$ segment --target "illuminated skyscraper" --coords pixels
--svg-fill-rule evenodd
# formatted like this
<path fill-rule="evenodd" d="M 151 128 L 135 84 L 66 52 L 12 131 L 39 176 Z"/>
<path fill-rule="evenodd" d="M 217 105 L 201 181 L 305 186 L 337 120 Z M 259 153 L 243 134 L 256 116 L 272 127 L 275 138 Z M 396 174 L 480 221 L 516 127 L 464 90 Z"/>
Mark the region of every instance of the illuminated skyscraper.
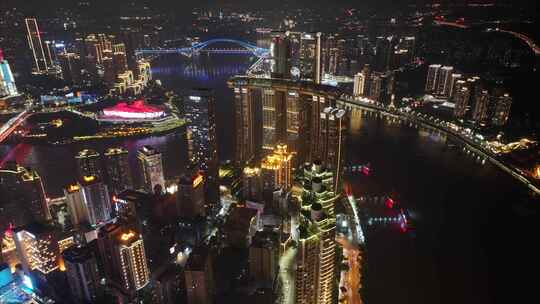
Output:
<path fill-rule="evenodd" d="M 90 149 L 84 149 L 79 152 L 75 157 L 77 168 L 78 178 L 81 179 L 85 176 L 94 176 L 97 178 L 103 178 L 102 172 L 102 168 L 100 154 L 94 150 Z"/>
<path fill-rule="evenodd" d="M 358 96 L 362 96 L 364 95 L 364 91 L 365 83 L 366 80 L 363 74 L 361 73 L 357 73 L 354 77 L 354 81 L 353 96 L 358 97 Z"/>
<path fill-rule="evenodd" d="M 448 96 L 450 100 L 452 100 L 454 95 L 457 81 L 461 79 L 462 77 L 462 75 L 457 73 L 453 73 L 451 76 L 450 81 L 450 85 L 448 89 Z"/>
<path fill-rule="evenodd" d="M 290 78 L 291 66 L 291 58 L 290 41 L 287 33 L 279 32 L 273 33 L 272 42 L 270 48 L 270 53 L 272 65 L 271 66 L 272 77 L 277 78 Z"/>
<path fill-rule="evenodd" d="M 156 186 L 164 187 L 165 185 L 162 160 L 162 155 L 158 151 L 153 148 L 148 146 L 145 146 L 139 150 L 137 154 L 142 175 L 141 178 L 142 178 L 141 187 L 149 193 L 154 193 Z"/>
<path fill-rule="evenodd" d="M 0 228 L 2 232 L 11 224 L 16 227 L 22 226 L 30 223 L 34 221 L 41 222 L 50 219 L 50 214 L 47 206 L 44 188 L 40 177 L 37 172 L 29 168 L 25 168 L 13 162 L 9 162 L 2 168 L 0 168 Z"/>
<path fill-rule="evenodd" d="M 203 175 L 198 173 L 190 176 L 186 175 L 182 176 L 179 181 L 176 206 L 177 206 L 177 215 L 186 219 L 193 219 L 198 216 L 205 216 L 205 188 L 204 183 L 205 183 Z"/>
<path fill-rule="evenodd" d="M 327 304 L 335 303 L 335 286 L 336 266 L 335 219 L 325 214 L 321 205 L 314 198 L 307 201 L 302 201 L 302 207 L 305 211 L 297 215 L 298 220 L 293 222 L 298 223 L 298 226 L 293 226 L 291 233 L 297 244 L 296 263 L 295 296 L 295 303 L 304 304 L 318 303 Z"/>
<path fill-rule="evenodd" d="M 70 185 L 65 188 L 64 191 L 72 225 L 75 227 L 79 227 L 82 223 L 88 223 L 88 210 L 79 184 L 73 184 L 75 185 Z"/>
<path fill-rule="evenodd" d="M 25 20 L 27 32 L 27 37 L 30 49 L 32 53 L 34 61 L 34 65 L 33 72 L 37 74 L 46 73 L 52 64 L 45 55 L 44 47 L 42 42 L 41 33 L 37 24 L 37 20 L 34 18 L 26 18 Z"/>
<path fill-rule="evenodd" d="M 457 80 L 453 100 L 455 105 L 454 112 L 454 116 L 457 118 L 464 118 L 467 113 L 469 109 L 469 101 L 471 93 L 470 89 L 467 85 L 467 82 L 462 80 Z"/>
<path fill-rule="evenodd" d="M 47 274 L 59 268 L 58 262 L 60 253 L 57 240 L 54 232 L 54 228 L 38 223 L 31 223 L 15 230 L 15 236 L 14 238 L 18 256 L 21 261 L 24 271 L 28 274 L 35 270 L 43 274 Z"/>
<path fill-rule="evenodd" d="M 310 105 L 310 135 L 310 139 L 309 160 L 313 161 L 319 159 L 320 159 L 320 152 L 322 143 L 321 134 L 321 114 L 324 108 L 326 108 L 331 102 L 328 97 L 323 96 L 313 95 Z"/>
<path fill-rule="evenodd" d="M 318 202 L 322 206 L 324 213 L 331 217 L 335 217 L 335 205 L 340 196 L 339 193 L 334 191 L 334 176 L 333 172 L 326 169 L 320 161 L 316 161 L 312 163 L 306 163 L 303 167 L 303 171 L 301 177 L 303 194 L 310 196 Z"/>
<path fill-rule="evenodd" d="M 507 123 L 509 116 L 512 103 L 512 97 L 506 92 L 502 90 L 496 89 L 493 97 L 494 109 L 492 120 L 492 124 L 499 127 L 503 126 Z"/>
<path fill-rule="evenodd" d="M 108 190 L 107 186 L 95 176 L 84 176 L 79 182 L 80 192 L 87 211 L 89 224 L 94 225 L 94 226 L 103 224 L 111 220 L 112 209 Z"/>
<path fill-rule="evenodd" d="M 136 291 L 145 287 L 150 282 L 150 272 L 148 268 L 144 244 L 143 240 L 140 234 L 130 227 L 122 224 L 108 224 L 100 229 L 98 237 L 98 244 L 99 252 L 104 268 L 106 277 L 117 287 L 126 293 L 132 296 Z"/>
<path fill-rule="evenodd" d="M 190 255 L 184 271 L 185 275 L 185 285 L 187 293 L 187 304 L 200 304 L 213 303 L 214 290 L 213 267 L 210 253 L 207 248 L 200 247 L 196 247 Z"/>
<path fill-rule="evenodd" d="M 293 165 L 292 161 L 293 157 L 293 153 L 287 150 L 287 145 L 281 144 L 277 144 L 272 154 L 267 155 L 261 162 L 261 169 L 263 181 L 263 188 L 272 191 L 279 188 L 287 190 L 292 186 L 292 169 Z"/>
<path fill-rule="evenodd" d="M 13 75 L 8 61 L 4 59 L 2 50 L 0 48 L 0 97 L 17 95 L 18 93 Z"/>
<path fill-rule="evenodd" d="M 58 55 L 60 65 L 62 72 L 62 76 L 65 81 L 69 83 L 73 83 L 77 84 L 81 83 L 81 76 L 82 64 L 80 56 L 74 53 L 63 53 Z"/>
<path fill-rule="evenodd" d="M 323 35 L 319 32 L 317 33 L 307 34 L 303 34 L 301 38 L 300 52 L 299 57 L 299 62 L 300 74 L 302 79 L 309 79 L 313 81 L 317 84 L 321 82 L 322 77 L 321 62 L 321 35 Z"/>
<path fill-rule="evenodd" d="M 437 89 L 438 77 L 441 66 L 440 64 L 433 64 L 429 66 L 427 76 L 425 90 L 426 93 L 432 93 L 436 92 Z"/>
<path fill-rule="evenodd" d="M 439 69 L 437 79 L 437 89 L 436 91 L 437 95 L 444 96 L 449 96 L 452 78 L 453 67 L 449 66 L 444 66 Z"/>
<path fill-rule="evenodd" d="M 106 179 L 109 191 L 112 195 L 116 195 L 125 190 L 129 189 L 133 189 L 133 185 L 132 176 L 129 164 L 128 157 L 128 151 L 122 148 L 109 148 L 103 153 L 106 175 Z"/>
<path fill-rule="evenodd" d="M 480 90 L 475 96 L 475 104 L 472 115 L 473 120 L 478 124 L 482 125 L 486 125 L 488 123 L 490 103 L 490 93 L 486 90 Z"/>
<path fill-rule="evenodd" d="M 233 86 L 233 84 L 229 84 L 229 86 L 234 88 L 235 100 L 234 98 L 235 116 L 235 157 L 236 163 L 242 165 L 250 161 L 255 155 L 254 119 L 254 91 L 247 89 L 249 88 L 238 86 Z"/>
<path fill-rule="evenodd" d="M 219 199 L 219 181 L 218 170 L 219 162 L 217 149 L 216 126 L 216 109 L 215 100 L 212 90 L 200 88 L 192 90 L 190 95 L 185 99 L 184 106 L 185 117 L 188 123 L 187 129 L 188 133 L 189 155 L 192 165 L 203 172 L 206 177 L 206 186 L 209 202 L 217 202 Z"/>
<path fill-rule="evenodd" d="M 91 303 L 97 301 L 100 279 L 96 255 L 97 251 L 90 245 L 85 246 L 72 246 L 64 251 L 62 255 L 63 255 L 69 287 L 72 295 L 79 303 Z"/>
<path fill-rule="evenodd" d="M 304 134 L 308 133 L 308 110 L 309 108 L 307 104 L 305 95 L 301 96 L 299 92 L 295 91 L 288 91 L 286 97 L 286 113 L 283 115 L 285 119 L 285 137 L 283 141 L 287 144 L 289 150 L 296 153 L 295 157 L 297 162 L 301 162 L 305 160 L 306 154 L 308 154 L 307 145 L 308 138 Z"/>
<path fill-rule="evenodd" d="M 327 106 L 320 115 L 320 123 L 321 129 L 320 138 L 320 149 L 318 155 L 319 158 L 326 167 L 334 173 L 334 180 L 333 191 L 338 192 L 340 188 L 344 158 L 345 144 L 347 129 L 347 112 L 343 109 L 328 107 Z"/>
<path fill-rule="evenodd" d="M 264 89 L 262 96 L 262 118 L 263 126 L 262 143 L 263 153 L 265 154 L 270 153 L 279 142 L 283 139 L 285 132 L 286 112 L 285 114 L 286 105 L 285 92 L 272 89 Z"/>
<path fill-rule="evenodd" d="M 246 200 L 257 202 L 262 201 L 262 197 L 263 189 L 262 182 L 261 169 L 254 167 L 245 167 L 243 171 L 242 180 L 242 197 Z"/>

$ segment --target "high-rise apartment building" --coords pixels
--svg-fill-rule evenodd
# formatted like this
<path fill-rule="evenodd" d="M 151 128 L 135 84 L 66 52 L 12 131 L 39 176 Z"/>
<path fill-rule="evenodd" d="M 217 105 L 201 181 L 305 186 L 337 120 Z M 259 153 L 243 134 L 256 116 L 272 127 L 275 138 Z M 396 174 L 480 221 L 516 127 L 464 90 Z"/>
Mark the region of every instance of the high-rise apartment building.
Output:
<path fill-rule="evenodd" d="M 127 189 L 133 189 L 133 181 L 128 158 L 128 150 L 121 148 L 109 148 L 103 154 L 105 169 L 106 183 L 108 186 L 110 194 L 116 195 Z"/>
<path fill-rule="evenodd" d="M 219 162 L 217 149 L 216 122 L 216 108 L 214 94 L 210 89 L 198 88 L 200 89 L 192 89 L 190 95 L 185 98 L 184 105 L 184 111 L 188 126 L 187 125 L 188 135 L 189 157 L 192 165 L 203 172 L 206 178 L 206 189 L 208 200 L 216 203 L 219 199 L 219 181 L 218 170 Z"/>
<path fill-rule="evenodd" d="M 64 251 L 62 253 L 70 290 L 73 297 L 78 303 L 92 303 L 96 301 L 98 297 L 100 280 L 97 257 L 96 256 L 98 250 L 93 248 L 95 244 L 92 243 L 84 246 L 72 246 Z"/>
<path fill-rule="evenodd" d="M 38 173 L 30 168 L 25 168 L 13 162 L 8 162 L 4 167 L 0 168 L 0 228 L 2 232 L 11 224 L 16 227 L 22 226 L 30 223 L 34 221 L 41 222 L 50 219 L 50 213 L 46 201 L 45 193 L 41 178 Z"/>
<path fill-rule="evenodd" d="M 77 166 L 77 170 L 78 178 L 81 179 L 86 176 L 94 176 L 97 178 L 103 178 L 102 171 L 102 166 L 101 161 L 100 154 L 94 150 L 90 149 L 84 149 L 79 152 L 75 157 L 76 162 Z"/>
<path fill-rule="evenodd" d="M 75 228 L 79 227 L 81 224 L 88 223 L 88 209 L 85 200 L 84 196 L 81 191 L 81 188 L 79 184 L 72 184 L 74 185 L 69 185 L 64 189 L 64 193 L 70 217 L 71 223 Z"/>
<path fill-rule="evenodd" d="M 442 66 L 439 64 L 433 64 L 428 67 L 428 69 L 425 90 L 426 93 L 432 93 L 436 92 L 437 88 L 438 79 L 439 71 L 440 70 Z"/>
<path fill-rule="evenodd" d="M 471 93 L 470 89 L 467 85 L 467 82 L 463 80 L 458 80 L 456 83 L 453 99 L 455 105 L 454 112 L 454 116 L 457 118 L 464 118 L 467 113 L 469 109 L 469 102 Z"/>
<path fill-rule="evenodd" d="M 334 176 L 333 172 L 325 168 L 323 164 L 319 161 L 316 161 L 312 163 L 307 163 L 303 166 L 303 170 L 301 176 L 303 194 L 310 196 L 318 202 L 322 207 L 325 214 L 331 217 L 335 217 L 335 205 L 339 198 L 340 197 L 339 192 L 334 191 Z"/>
<path fill-rule="evenodd" d="M 321 82 L 322 78 L 321 59 L 321 38 L 322 34 L 320 32 L 316 33 L 306 33 L 301 36 L 300 48 L 299 57 L 299 61 L 300 77 L 303 79 L 307 79 L 311 80 L 317 84 Z"/>
<path fill-rule="evenodd" d="M 488 123 L 490 106 L 490 95 L 488 90 L 480 90 L 475 96 L 475 105 L 473 110 L 472 117 L 476 124 L 482 125 L 486 125 Z"/>
<path fill-rule="evenodd" d="M 176 203 L 177 209 L 177 215 L 186 219 L 193 219 L 198 216 L 205 216 L 205 183 L 204 176 L 199 173 L 191 175 L 185 175 L 180 178 L 178 186 L 177 199 Z"/>
<path fill-rule="evenodd" d="M 26 18 L 25 21 L 27 33 L 27 37 L 30 50 L 32 53 L 34 61 L 33 62 L 33 73 L 39 74 L 47 72 L 50 67 L 52 67 L 52 63 L 46 57 L 42 40 L 41 33 L 38 26 L 36 18 Z"/>
<path fill-rule="evenodd" d="M 453 68 L 454 67 L 448 66 L 444 66 L 439 69 L 438 74 L 439 74 L 437 78 L 437 89 L 436 91 L 437 95 L 444 96 L 449 96 L 452 78 Z"/>
<path fill-rule="evenodd" d="M 290 40 L 287 33 L 277 32 L 272 35 L 272 41 L 270 49 L 271 63 L 271 71 L 274 78 L 290 78 L 291 74 L 291 59 Z"/>
<path fill-rule="evenodd" d="M 354 83 L 353 92 L 353 96 L 357 97 L 359 96 L 363 96 L 364 94 L 364 89 L 366 80 L 364 75 L 361 73 L 357 73 L 354 77 Z"/>
<path fill-rule="evenodd" d="M 78 186 L 80 187 L 80 192 L 88 217 L 88 223 L 94 226 L 99 226 L 111 220 L 112 208 L 108 188 L 101 180 L 94 176 L 85 176 L 79 180 Z"/>
<path fill-rule="evenodd" d="M 150 272 L 148 268 L 144 244 L 141 235 L 128 225 L 117 223 L 106 225 L 100 229 L 97 239 L 100 257 L 104 267 L 105 276 L 117 287 L 125 293 L 130 295 L 143 288 L 150 282 Z"/>
<path fill-rule="evenodd" d="M 18 256 L 25 272 L 29 274 L 33 271 L 37 271 L 45 275 L 59 268 L 59 257 L 60 253 L 57 239 L 56 238 L 54 228 L 40 223 L 31 223 L 15 230 L 14 238 Z"/>
<path fill-rule="evenodd" d="M 62 73 L 62 77 L 66 82 L 78 84 L 81 83 L 82 63 L 81 59 L 79 55 L 74 53 L 62 53 L 58 55 L 59 62 Z"/>
<path fill-rule="evenodd" d="M 491 121 L 493 125 L 499 127 L 504 126 L 507 122 L 509 118 L 510 111 L 512 103 L 512 97 L 506 92 L 500 89 L 496 89 L 493 97 L 494 109 L 492 119 Z"/>
<path fill-rule="evenodd" d="M 149 146 L 144 146 L 138 151 L 137 156 L 139 163 L 142 175 L 141 188 L 150 193 L 154 193 L 156 186 L 165 187 L 165 182 L 163 168 L 162 157 L 161 153 Z"/>
<path fill-rule="evenodd" d="M 263 128 L 262 139 L 262 145 L 263 153 L 267 154 L 267 153 L 271 152 L 278 143 L 283 140 L 285 130 L 285 118 L 286 120 L 285 111 L 286 105 L 285 92 L 272 89 L 264 89 L 262 95 L 262 124 Z"/>
<path fill-rule="evenodd" d="M 320 124 L 321 128 L 320 137 L 320 146 L 318 152 L 318 157 L 328 169 L 334 173 L 334 181 L 333 190 L 337 192 L 340 189 L 342 172 L 344 160 L 345 143 L 348 123 L 347 122 L 347 112 L 343 109 L 328 107 L 321 112 L 320 117 Z"/>
<path fill-rule="evenodd" d="M 255 145 L 254 122 L 254 97 L 255 92 L 245 87 L 239 87 L 235 86 L 234 91 L 235 97 L 234 101 L 235 113 L 235 159 L 237 164 L 245 164 L 254 158 L 256 152 Z"/>

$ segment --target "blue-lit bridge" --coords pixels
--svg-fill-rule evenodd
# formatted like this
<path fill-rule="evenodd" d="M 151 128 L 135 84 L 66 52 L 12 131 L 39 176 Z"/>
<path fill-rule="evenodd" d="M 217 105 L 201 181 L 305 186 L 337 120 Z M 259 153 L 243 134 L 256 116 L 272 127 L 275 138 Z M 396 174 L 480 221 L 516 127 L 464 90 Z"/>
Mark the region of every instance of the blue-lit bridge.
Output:
<path fill-rule="evenodd" d="M 201 42 L 196 43 L 189 47 L 175 48 L 161 48 L 139 49 L 135 53 L 139 55 L 149 55 L 172 54 L 181 54 L 189 57 L 204 52 L 211 53 L 234 54 L 252 54 L 258 57 L 263 58 L 268 57 L 269 53 L 269 49 L 259 47 L 249 42 L 234 39 L 222 38 L 216 38 Z M 228 43 L 235 44 L 241 47 L 237 49 L 231 48 L 207 48 L 210 46 L 217 43 Z"/>

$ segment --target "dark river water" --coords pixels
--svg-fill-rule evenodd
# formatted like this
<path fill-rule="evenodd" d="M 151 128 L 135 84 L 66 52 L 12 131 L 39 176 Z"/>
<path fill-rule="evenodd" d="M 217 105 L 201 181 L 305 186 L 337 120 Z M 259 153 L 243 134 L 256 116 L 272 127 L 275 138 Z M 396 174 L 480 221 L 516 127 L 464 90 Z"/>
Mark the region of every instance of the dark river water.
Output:
<path fill-rule="evenodd" d="M 539 253 L 535 246 L 540 216 L 538 200 L 531 197 L 524 187 L 488 163 L 484 164 L 455 147 L 442 136 L 391 122 L 375 116 L 365 116 L 353 111 L 347 153 L 350 163 L 371 164 L 371 176 L 357 176 L 349 178 L 356 196 L 392 194 L 412 214 L 415 230 L 404 234 L 392 228 L 371 229 L 367 234 L 368 249 L 367 260 L 366 299 L 368 304 L 379 303 L 529 303 L 535 293 Z M 75 174 L 74 153 L 88 146 L 100 152 L 109 146 L 122 145 L 130 151 L 132 165 L 135 165 L 135 150 L 144 145 L 152 145 L 164 154 L 165 173 L 167 178 L 177 176 L 183 170 L 186 160 L 186 151 L 178 134 L 164 136 L 53 147 L 22 144 L 0 146 L 0 161 L 16 160 L 24 165 L 36 168 L 43 178 L 46 190 L 51 197 L 61 195 L 63 186 L 73 181 Z M 226 79 L 235 74 L 242 74 L 253 62 L 254 58 L 231 55 L 213 55 L 192 61 L 176 56 L 163 57 L 153 62 L 153 76 L 161 81 L 165 87 L 179 91 L 202 86 L 215 89 L 218 111 L 217 117 L 220 160 L 232 158 L 233 118 L 232 93 L 226 86 Z"/>

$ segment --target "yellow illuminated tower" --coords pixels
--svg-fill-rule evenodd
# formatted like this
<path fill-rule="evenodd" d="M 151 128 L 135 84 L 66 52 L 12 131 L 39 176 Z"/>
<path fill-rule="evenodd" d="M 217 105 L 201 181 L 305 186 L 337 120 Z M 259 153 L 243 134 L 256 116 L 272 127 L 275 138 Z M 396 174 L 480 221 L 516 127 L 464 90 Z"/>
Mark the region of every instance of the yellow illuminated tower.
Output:
<path fill-rule="evenodd" d="M 263 188 L 266 189 L 272 190 L 280 188 L 285 189 L 289 189 L 292 185 L 292 166 L 293 152 L 288 151 L 287 145 L 283 144 L 278 144 L 275 148 L 272 154 L 265 157 L 261 163 L 262 174 L 263 178 Z"/>

